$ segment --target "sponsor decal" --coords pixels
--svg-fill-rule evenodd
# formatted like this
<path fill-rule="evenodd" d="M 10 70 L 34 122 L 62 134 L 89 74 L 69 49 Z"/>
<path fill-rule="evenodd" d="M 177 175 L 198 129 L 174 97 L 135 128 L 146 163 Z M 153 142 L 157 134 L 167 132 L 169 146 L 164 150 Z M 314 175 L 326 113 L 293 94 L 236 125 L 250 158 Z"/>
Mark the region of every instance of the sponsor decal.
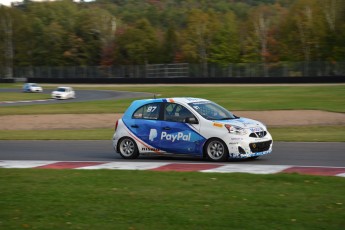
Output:
<path fill-rule="evenodd" d="M 235 141 L 238 140 L 239 141 L 244 139 L 242 138 L 232 138 L 230 139 Z"/>
<path fill-rule="evenodd" d="M 187 101 L 194 102 L 200 101 L 200 99 L 198 98 L 186 98 Z"/>
<path fill-rule="evenodd" d="M 223 127 L 223 125 L 219 123 L 213 123 L 213 126 L 221 128 Z"/>
<path fill-rule="evenodd" d="M 259 132 L 264 131 L 263 128 L 259 127 L 254 127 L 256 128 L 250 128 L 251 132 Z"/>
<path fill-rule="evenodd" d="M 152 129 L 150 130 L 149 139 L 150 141 L 154 141 L 154 140 L 157 136 L 157 130 L 156 129 Z"/>
<path fill-rule="evenodd" d="M 151 148 L 145 147 L 147 148 L 144 147 L 140 149 L 143 151 L 153 151 L 156 152 L 161 150 L 155 148 Z"/>
<path fill-rule="evenodd" d="M 175 134 L 169 134 L 166 132 L 162 132 L 161 135 L 161 140 L 167 140 L 173 142 L 182 140 L 185 141 L 190 141 L 191 139 L 191 134 L 190 132 L 187 134 L 182 133 L 184 132 L 179 132 Z"/>

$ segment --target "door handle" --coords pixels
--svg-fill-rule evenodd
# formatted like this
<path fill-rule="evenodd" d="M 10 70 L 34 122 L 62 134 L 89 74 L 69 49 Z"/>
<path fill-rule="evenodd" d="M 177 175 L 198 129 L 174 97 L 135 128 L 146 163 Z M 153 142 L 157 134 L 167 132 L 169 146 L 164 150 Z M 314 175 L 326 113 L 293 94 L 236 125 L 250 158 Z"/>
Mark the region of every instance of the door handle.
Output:
<path fill-rule="evenodd" d="M 165 127 L 162 129 L 166 130 L 170 130 L 172 128 L 168 127 Z"/>
<path fill-rule="evenodd" d="M 137 125 L 131 125 L 132 128 L 139 128 L 139 126 Z"/>

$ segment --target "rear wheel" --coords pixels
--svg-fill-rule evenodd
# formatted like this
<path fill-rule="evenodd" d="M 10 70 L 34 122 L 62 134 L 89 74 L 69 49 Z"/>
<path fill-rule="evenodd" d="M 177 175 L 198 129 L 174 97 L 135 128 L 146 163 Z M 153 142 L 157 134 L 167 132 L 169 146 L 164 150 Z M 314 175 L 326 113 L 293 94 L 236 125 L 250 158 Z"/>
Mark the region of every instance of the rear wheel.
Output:
<path fill-rule="evenodd" d="M 138 157 L 139 156 L 139 152 L 136 144 L 133 139 L 132 139 L 128 137 L 123 137 L 119 142 L 118 151 L 123 158 L 128 159 L 134 159 Z"/>
<path fill-rule="evenodd" d="M 228 150 L 226 145 L 225 144 L 222 140 L 215 138 L 211 138 L 213 139 L 208 140 L 205 146 L 204 150 L 207 157 L 209 159 L 213 161 L 224 161 L 228 160 L 229 156 Z"/>

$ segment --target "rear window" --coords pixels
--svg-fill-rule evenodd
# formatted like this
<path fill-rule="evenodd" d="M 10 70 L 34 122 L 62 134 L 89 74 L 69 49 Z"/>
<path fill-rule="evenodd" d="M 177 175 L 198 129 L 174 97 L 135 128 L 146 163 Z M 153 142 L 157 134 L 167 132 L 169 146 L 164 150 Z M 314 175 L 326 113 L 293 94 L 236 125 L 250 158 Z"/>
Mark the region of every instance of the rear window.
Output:
<path fill-rule="evenodd" d="M 159 114 L 160 108 L 161 103 L 150 103 L 152 104 L 147 104 L 137 109 L 133 114 L 132 118 L 137 119 L 145 119 L 156 120 L 159 118 Z"/>

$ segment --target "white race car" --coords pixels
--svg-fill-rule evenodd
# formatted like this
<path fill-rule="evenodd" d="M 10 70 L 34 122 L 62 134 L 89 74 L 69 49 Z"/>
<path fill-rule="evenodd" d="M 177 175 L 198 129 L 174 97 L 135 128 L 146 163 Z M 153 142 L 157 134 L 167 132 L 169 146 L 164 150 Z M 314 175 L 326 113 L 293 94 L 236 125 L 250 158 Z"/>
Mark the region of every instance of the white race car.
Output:
<path fill-rule="evenodd" d="M 75 98 L 76 96 L 75 92 L 72 87 L 58 87 L 56 90 L 51 93 L 51 97 L 55 99 L 68 99 Z"/>
<path fill-rule="evenodd" d="M 42 87 L 35 83 L 25 83 L 23 86 L 23 92 L 43 92 L 43 91 Z"/>
<path fill-rule="evenodd" d="M 224 161 L 230 158 L 255 158 L 272 152 L 273 140 L 265 125 L 258 121 L 246 118 L 238 117 L 219 105 L 209 100 L 197 98 L 189 98 L 173 98 L 147 99 L 134 101 L 126 111 L 121 119 L 116 122 L 113 138 L 113 147 L 124 159 L 133 159 L 138 157 L 141 153 L 164 154 L 185 154 L 207 158 L 213 161 Z"/>

